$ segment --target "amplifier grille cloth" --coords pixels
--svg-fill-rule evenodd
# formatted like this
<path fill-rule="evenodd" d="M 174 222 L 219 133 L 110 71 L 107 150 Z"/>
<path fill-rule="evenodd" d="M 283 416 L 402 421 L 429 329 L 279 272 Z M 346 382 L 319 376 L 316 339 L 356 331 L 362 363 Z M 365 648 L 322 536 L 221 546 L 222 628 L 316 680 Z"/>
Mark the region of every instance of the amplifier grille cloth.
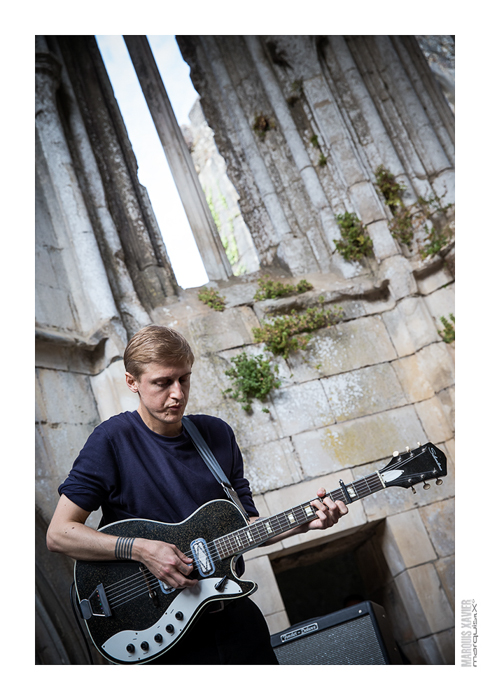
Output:
<path fill-rule="evenodd" d="M 297 638 L 292 642 L 284 644 L 275 648 L 276 657 L 281 665 L 352 665 L 356 664 L 369 665 L 375 665 L 386 664 L 374 629 L 369 614 L 340 625 L 319 631 L 306 636 Z"/>

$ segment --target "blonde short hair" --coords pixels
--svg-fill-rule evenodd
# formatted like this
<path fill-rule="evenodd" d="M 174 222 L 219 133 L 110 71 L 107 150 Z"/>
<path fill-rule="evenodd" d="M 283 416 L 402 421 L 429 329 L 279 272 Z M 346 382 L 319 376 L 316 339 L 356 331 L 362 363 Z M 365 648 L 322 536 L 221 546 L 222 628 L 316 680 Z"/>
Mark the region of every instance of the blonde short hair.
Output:
<path fill-rule="evenodd" d="M 124 362 L 126 371 L 138 380 L 151 362 L 168 365 L 187 363 L 192 365 L 194 361 L 194 355 L 187 340 L 178 332 L 168 327 L 156 325 L 150 325 L 141 329 L 132 337 L 127 346 L 124 355 Z"/>

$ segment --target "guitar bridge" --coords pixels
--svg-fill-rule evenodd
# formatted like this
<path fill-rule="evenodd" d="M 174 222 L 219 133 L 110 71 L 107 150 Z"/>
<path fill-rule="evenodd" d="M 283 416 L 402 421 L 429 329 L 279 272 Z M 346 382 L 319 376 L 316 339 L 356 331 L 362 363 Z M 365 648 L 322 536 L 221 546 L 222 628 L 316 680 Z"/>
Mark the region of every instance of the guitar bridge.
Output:
<path fill-rule="evenodd" d="M 83 619 L 87 620 L 94 616 L 103 617 L 110 617 L 112 614 L 107 598 L 103 585 L 104 584 L 99 584 L 92 594 L 90 595 L 88 599 L 84 599 L 80 601 L 80 609 Z"/>

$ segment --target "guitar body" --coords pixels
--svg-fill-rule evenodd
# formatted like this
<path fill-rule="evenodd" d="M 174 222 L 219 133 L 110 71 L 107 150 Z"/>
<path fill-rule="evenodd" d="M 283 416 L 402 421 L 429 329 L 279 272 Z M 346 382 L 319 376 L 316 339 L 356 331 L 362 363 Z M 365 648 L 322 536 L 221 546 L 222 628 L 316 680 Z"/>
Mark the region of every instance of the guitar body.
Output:
<path fill-rule="evenodd" d="M 100 528 L 105 533 L 117 536 L 146 538 L 175 544 L 185 555 L 192 551 L 194 560 L 200 563 L 191 576 L 201 582 L 191 589 L 167 589 L 138 561 L 77 561 L 75 565 L 75 584 L 81 610 L 91 639 L 101 654 L 115 664 L 142 664 L 161 656 L 178 642 L 199 615 L 210 603 L 240 598 L 251 594 L 258 588 L 254 582 L 238 579 L 234 572 L 235 556 L 220 557 L 210 543 L 247 525 L 247 521 L 232 502 L 225 500 L 215 500 L 204 505 L 183 522 L 176 524 L 169 524 L 143 519 L 122 520 Z"/>

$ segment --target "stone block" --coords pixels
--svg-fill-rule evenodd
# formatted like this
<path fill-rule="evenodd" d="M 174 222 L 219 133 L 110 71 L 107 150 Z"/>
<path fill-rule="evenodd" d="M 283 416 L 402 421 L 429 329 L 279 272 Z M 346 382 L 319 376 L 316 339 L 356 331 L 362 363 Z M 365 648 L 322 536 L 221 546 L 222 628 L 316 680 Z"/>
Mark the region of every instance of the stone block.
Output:
<path fill-rule="evenodd" d="M 455 384 L 454 360 L 450 352 L 446 343 L 440 341 L 421 348 L 418 354 L 419 363 L 424 374 L 432 386 L 435 393 L 452 386 Z"/>
<path fill-rule="evenodd" d="M 435 291 L 451 283 L 454 279 L 446 265 L 445 265 L 439 269 L 432 272 L 432 273 L 422 277 L 418 276 L 416 279 L 419 293 L 425 296 L 429 295 Z"/>
<path fill-rule="evenodd" d="M 435 327 L 434 321 L 429 312 L 425 302 L 425 298 L 417 297 L 409 297 L 401 300 L 398 306 L 409 332 L 415 351 L 435 342 L 439 342 L 440 338 Z"/>
<path fill-rule="evenodd" d="M 417 293 L 417 288 L 416 284 L 409 261 L 401 255 L 396 255 L 382 260 L 379 269 L 380 276 L 389 280 L 389 287 L 391 295 L 394 299 L 399 300 Z"/>
<path fill-rule="evenodd" d="M 92 432 L 95 425 L 85 424 L 60 424 L 47 424 L 39 426 L 40 436 L 44 444 L 44 452 L 49 458 L 49 462 L 43 464 L 42 458 L 38 463 L 46 471 L 37 475 L 41 477 L 48 475 L 52 475 L 58 485 L 65 479 L 71 468 L 73 463 L 89 436 Z"/>
<path fill-rule="evenodd" d="M 449 314 L 455 314 L 455 285 L 453 284 L 439 289 L 424 298 L 428 311 L 436 323 L 438 329 L 443 331 L 443 326 L 439 319 L 443 316 L 450 321 Z M 441 336 L 436 336 L 439 341 Z"/>
<path fill-rule="evenodd" d="M 302 476 L 293 456 L 289 439 L 284 439 L 268 442 L 265 450 L 264 444 L 260 444 L 242 448 L 245 476 L 249 481 L 253 494 L 264 493 L 299 481 Z"/>
<path fill-rule="evenodd" d="M 266 621 L 271 635 L 282 631 L 290 627 L 290 623 L 289 618 L 285 610 L 280 612 L 265 616 Z"/>
<path fill-rule="evenodd" d="M 230 386 L 230 382 L 224 373 L 229 366 L 219 355 L 198 355 L 192 368 L 191 387 L 189 401 L 187 408 L 187 413 L 213 413 L 216 407 L 223 403 L 224 399 L 223 390 Z"/>
<path fill-rule="evenodd" d="M 94 424 L 100 421 L 90 384 L 90 380 L 88 376 L 80 374 L 37 368 L 36 373 L 39 389 L 46 420 L 51 423 Z"/>
<path fill-rule="evenodd" d="M 254 312 L 247 306 L 234 307 L 221 312 L 211 310 L 189 321 L 190 342 L 192 346 L 200 354 L 212 352 L 218 352 L 225 349 L 240 347 L 254 342 L 252 328 L 259 325 Z"/>
<path fill-rule="evenodd" d="M 427 442 L 426 434 L 422 431 L 416 412 L 412 406 L 407 406 L 364 417 L 293 436 L 293 443 L 305 474 L 311 477 L 332 472 L 379 459 L 384 455 L 391 455 L 393 451 L 403 449 L 403 446 Z"/>
<path fill-rule="evenodd" d="M 438 396 L 448 424 L 452 433 L 454 433 L 455 429 L 455 387 L 450 387 L 442 391 L 438 395 Z"/>
<path fill-rule="evenodd" d="M 333 423 L 335 419 L 330 407 L 322 385 L 320 381 L 316 380 L 274 390 L 272 398 L 276 416 L 279 422 L 279 433 L 280 437 L 296 434 L 301 432 Z"/>
<path fill-rule="evenodd" d="M 340 374 L 321 380 L 330 406 L 337 422 L 348 420 L 398 407 L 407 403 L 402 387 L 391 364 L 385 363 Z"/>
<path fill-rule="evenodd" d="M 364 224 L 370 224 L 373 222 L 378 222 L 385 217 L 385 212 L 374 189 L 372 184 L 365 180 L 357 182 L 349 187 L 348 191 L 354 204 L 356 209 L 359 213 L 361 219 Z M 392 238 L 387 229 L 386 233 Z"/>
<path fill-rule="evenodd" d="M 73 302 L 69 293 L 65 290 L 38 283 L 36 286 L 35 305 L 35 317 L 38 325 L 66 329 L 75 329 L 77 325 L 73 316 L 72 308 Z"/>
<path fill-rule="evenodd" d="M 252 408 L 250 412 L 245 411 L 239 403 L 231 398 L 226 398 L 220 405 L 213 408 L 213 413 L 227 422 L 233 428 L 238 443 L 242 449 L 254 446 L 263 446 L 270 442 L 278 440 L 281 436 L 278 421 L 273 408 L 269 401 L 264 403 L 256 399 L 252 400 Z M 264 406 L 270 408 L 270 413 L 265 413 L 261 410 Z"/>
<path fill-rule="evenodd" d="M 273 614 L 283 612 L 285 608 L 273 570 L 268 556 L 264 555 L 247 561 L 244 579 L 253 581 L 258 584 L 258 589 L 251 597 L 265 615 Z"/>
<path fill-rule="evenodd" d="M 106 420 L 112 416 L 125 411 L 133 411 L 137 409 L 139 405 L 139 396 L 130 391 L 125 382 L 125 370 L 123 360 L 113 363 L 98 375 L 89 378 L 95 398 L 100 419 L 102 421 Z"/>
<path fill-rule="evenodd" d="M 429 440 L 434 443 L 438 443 L 453 438 L 453 433 L 449 425 L 442 405 L 437 396 L 427 400 L 416 404 L 415 408 Z"/>
<path fill-rule="evenodd" d="M 395 576 L 405 570 L 433 560 L 437 557 L 422 520 L 419 511 L 414 509 L 388 517 L 383 532 L 379 534 L 379 544 L 384 554 L 392 575 Z"/>
<path fill-rule="evenodd" d="M 382 318 L 391 340 L 396 350 L 397 355 L 401 357 L 415 353 L 416 348 L 407 326 L 406 319 L 398 306 L 393 309 L 383 313 Z"/>
<path fill-rule="evenodd" d="M 291 357 L 289 362 L 297 382 L 313 378 L 311 370 L 315 368 L 320 376 L 328 376 L 391 360 L 397 357 L 385 326 L 380 316 L 372 316 L 353 320 L 328 328 L 316 331 L 305 350 L 302 354 L 304 361 L 298 357 Z"/>
<path fill-rule="evenodd" d="M 367 225 L 367 230 L 373 242 L 373 249 L 375 257 L 378 262 L 398 254 L 398 249 L 395 241 L 388 227 L 387 221 L 383 219 L 383 220 L 374 221 Z"/>
<path fill-rule="evenodd" d="M 426 664 L 431 665 L 453 665 L 455 662 L 455 631 L 454 628 L 420 639 L 419 646 L 423 655 Z"/>
<path fill-rule="evenodd" d="M 427 378 L 421 366 L 421 361 L 417 353 L 395 360 L 392 364 L 394 369 L 409 402 L 414 403 L 430 398 L 434 396 L 434 390 L 431 384 Z"/>
<path fill-rule="evenodd" d="M 454 498 L 436 502 L 419 509 L 420 515 L 436 552 L 439 557 L 445 557 L 454 554 L 455 545 Z"/>
<path fill-rule="evenodd" d="M 454 615 L 434 566 L 431 562 L 407 570 L 396 577 L 395 581 L 417 637 L 423 637 L 446 630 L 454 626 Z"/>
<path fill-rule="evenodd" d="M 442 559 L 438 559 L 434 564 L 449 602 L 453 610 L 455 609 L 455 555 Z"/>

